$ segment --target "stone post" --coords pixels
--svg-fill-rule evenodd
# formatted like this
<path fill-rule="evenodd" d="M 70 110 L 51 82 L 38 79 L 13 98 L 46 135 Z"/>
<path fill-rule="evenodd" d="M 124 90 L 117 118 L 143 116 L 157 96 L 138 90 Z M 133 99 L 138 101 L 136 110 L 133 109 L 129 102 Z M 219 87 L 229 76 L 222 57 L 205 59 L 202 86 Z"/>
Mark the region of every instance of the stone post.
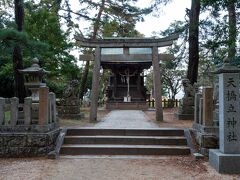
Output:
<path fill-rule="evenodd" d="M 155 100 L 156 118 L 157 121 L 163 121 L 163 117 L 162 100 L 161 83 L 160 65 L 159 63 L 158 52 L 158 47 L 153 47 L 152 50 L 152 54 L 153 74 L 153 80 L 154 88 Z"/>
<path fill-rule="evenodd" d="M 213 88 L 211 87 L 204 87 L 203 90 L 203 125 L 206 126 L 213 126 Z"/>
<path fill-rule="evenodd" d="M 97 121 L 97 113 L 98 101 L 99 91 L 98 93 L 99 87 L 100 65 L 101 49 L 98 45 L 95 50 L 95 60 L 93 72 L 92 86 L 91 97 L 90 117 L 90 122 L 94 122 Z"/>
<path fill-rule="evenodd" d="M 18 113 L 19 99 L 16 97 L 14 97 L 10 99 L 11 105 L 11 113 L 10 124 L 11 126 L 15 126 L 17 124 L 18 118 Z"/>
<path fill-rule="evenodd" d="M 199 124 L 201 124 L 202 126 L 203 122 L 203 98 L 200 98 L 199 103 Z"/>
<path fill-rule="evenodd" d="M 200 106 L 200 99 L 202 96 L 202 94 L 200 93 L 196 93 L 195 95 L 195 99 L 194 104 L 195 102 L 194 107 L 194 123 L 199 124 L 200 121 L 199 120 Z"/>
<path fill-rule="evenodd" d="M 48 124 L 49 112 L 48 114 L 49 106 L 48 107 L 49 100 L 48 102 L 49 94 L 49 88 L 47 87 L 40 87 L 39 92 L 39 120 L 38 124 L 41 125 L 46 125 Z"/>
<path fill-rule="evenodd" d="M 240 69 L 233 66 L 229 65 L 227 61 L 225 61 L 224 66 L 216 72 L 219 74 L 219 143 L 220 149 L 211 149 L 209 152 L 209 159 L 210 165 L 212 165 L 218 172 L 223 173 L 240 173 L 240 104 L 239 106 L 240 99 L 240 95 L 239 91 L 240 87 L 239 80 L 240 82 Z"/>
<path fill-rule="evenodd" d="M 56 112 L 57 114 L 56 109 L 56 98 L 54 93 L 52 92 L 50 92 L 49 95 L 49 116 L 50 120 L 49 118 L 50 123 L 56 122 Z"/>
<path fill-rule="evenodd" d="M 24 100 L 24 123 L 25 125 L 29 125 L 31 124 L 32 114 L 32 98 L 30 97 L 26 97 Z"/>
<path fill-rule="evenodd" d="M 1 97 L 0 98 L 0 126 L 3 125 L 5 118 L 5 99 Z"/>

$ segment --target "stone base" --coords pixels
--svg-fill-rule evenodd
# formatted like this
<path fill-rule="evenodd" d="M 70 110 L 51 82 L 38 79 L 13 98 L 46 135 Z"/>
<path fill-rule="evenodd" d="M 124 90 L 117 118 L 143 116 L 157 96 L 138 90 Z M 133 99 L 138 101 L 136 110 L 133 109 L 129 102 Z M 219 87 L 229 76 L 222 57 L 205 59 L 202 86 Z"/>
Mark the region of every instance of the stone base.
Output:
<path fill-rule="evenodd" d="M 214 136 L 219 137 L 219 127 L 217 126 L 205 126 L 194 122 L 193 125 L 193 129 L 197 130 L 197 131 L 202 133 L 216 135 Z"/>
<path fill-rule="evenodd" d="M 2 157 L 6 158 L 7 157 L 29 157 L 46 156 L 49 152 L 54 150 L 56 145 L 56 141 L 60 131 L 60 129 L 56 129 L 46 133 L 33 133 L 21 132 L 23 133 L 18 132 L 18 133 L 14 132 L 4 133 L 0 133 L 0 158 Z"/>
<path fill-rule="evenodd" d="M 58 117 L 64 119 L 75 119 L 79 120 L 84 118 L 85 117 L 84 113 L 80 113 L 78 114 L 59 114 Z"/>
<path fill-rule="evenodd" d="M 178 120 L 194 120 L 194 114 L 185 114 L 175 113 L 175 118 L 176 116 Z"/>
<path fill-rule="evenodd" d="M 212 167 L 216 169 L 219 173 L 230 174 L 239 174 L 240 172 L 240 154 L 225 154 L 219 151 L 219 149 L 210 149 L 209 152 L 209 162 Z"/>
<path fill-rule="evenodd" d="M 218 127 L 206 126 L 200 125 L 202 124 L 193 123 L 193 128 L 195 136 L 195 139 L 197 143 L 198 143 L 200 147 L 199 146 L 200 153 L 204 155 L 204 156 L 208 156 L 209 154 L 209 149 L 215 149 L 219 148 L 218 141 Z"/>
<path fill-rule="evenodd" d="M 29 125 L 18 125 L 14 126 L 6 125 L 0 126 L 0 133 L 6 133 L 15 132 L 36 133 L 46 133 L 50 131 L 58 128 L 59 127 L 57 123 L 50 123 L 52 124 L 42 125 L 35 124 Z"/>
<path fill-rule="evenodd" d="M 148 109 L 148 105 L 147 102 L 143 101 L 145 102 L 107 102 L 106 105 L 106 109 L 111 110 L 117 109 L 126 110 L 146 110 Z"/>

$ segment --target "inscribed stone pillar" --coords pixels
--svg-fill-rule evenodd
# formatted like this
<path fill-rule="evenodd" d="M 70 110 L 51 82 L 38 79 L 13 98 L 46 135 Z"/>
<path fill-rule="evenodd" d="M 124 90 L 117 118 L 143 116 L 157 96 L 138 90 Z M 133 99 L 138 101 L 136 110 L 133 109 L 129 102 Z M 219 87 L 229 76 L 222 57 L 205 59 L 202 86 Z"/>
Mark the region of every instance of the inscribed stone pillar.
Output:
<path fill-rule="evenodd" d="M 158 53 L 158 47 L 153 47 L 152 50 L 152 54 L 153 74 L 153 82 L 154 86 L 155 100 L 156 118 L 157 121 L 163 121 L 163 117 L 162 102 L 161 84 L 160 66 L 159 62 Z"/>
<path fill-rule="evenodd" d="M 240 99 L 240 95 L 239 91 L 240 87 L 239 80 L 240 82 L 240 69 L 230 65 L 226 61 L 223 67 L 216 72 L 219 74 L 219 143 L 220 149 L 211 149 L 209 152 L 209 159 L 210 165 L 214 167 L 218 172 L 223 173 L 240 173 L 240 104 L 239 106 Z"/>
<path fill-rule="evenodd" d="M 206 126 L 213 126 L 213 88 L 211 87 L 204 87 L 203 90 L 203 125 Z"/>
<path fill-rule="evenodd" d="M 24 100 L 24 123 L 25 125 L 29 125 L 31 124 L 32 114 L 32 98 L 30 97 L 26 97 Z"/>
<path fill-rule="evenodd" d="M 240 87 L 239 82 L 239 73 L 223 73 L 219 75 L 219 124 L 220 136 L 219 134 L 220 142 L 220 150 L 224 153 L 240 153 L 240 108 L 239 101 L 240 103 L 239 95 L 239 91 Z"/>
<path fill-rule="evenodd" d="M 194 122 L 197 124 L 199 124 L 200 121 L 199 120 L 200 106 L 199 102 L 200 104 L 200 99 L 202 96 L 202 94 L 200 93 L 196 93 L 195 95 L 195 99 L 194 104 L 195 102 L 194 109 Z"/>
<path fill-rule="evenodd" d="M 90 122 L 94 122 L 97 121 L 97 108 L 98 106 L 99 88 L 100 64 L 101 50 L 99 46 L 95 48 L 95 57 L 93 73 L 92 84 L 91 99 L 90 116 Z"/>
<path fill-rule="evenodd" d="M 11 126 L 15 126 L 17 123 L 18 117 L 18 113 L 19 99 L 16 97 L 14 97 L 10 99 L 11 103 L 11 115 L 10 122 Z"/>
<path fill-rule="evenodd" d="M 3 125 L 5 117 L 5 108 L 4 110 L 5 104 L 5 99 L 0 97 L 0 126 Z"/>
<path fill-rule="evenodd" d="M 48 113 L 49 107 L 48 105 L 49 101 L 48 102 L 49 94 L 49 88 L 47 87 L 40 87 L 39 92 L 39 123 L 37 124 L 42 125 L 47 125 L 48 123 L 48 119 L 49 111 Z"/>

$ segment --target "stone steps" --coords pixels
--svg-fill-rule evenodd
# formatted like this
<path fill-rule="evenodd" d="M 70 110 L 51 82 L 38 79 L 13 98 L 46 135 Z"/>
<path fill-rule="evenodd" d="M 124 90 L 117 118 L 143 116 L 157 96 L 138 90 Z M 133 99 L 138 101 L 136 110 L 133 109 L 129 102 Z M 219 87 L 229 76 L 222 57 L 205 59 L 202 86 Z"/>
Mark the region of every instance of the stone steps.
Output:
<path fill-rule="evenodd" d="M 61 150 L 61 154 L 70 155 L 189 155 L 190 151 L 188 147 L 184 146 L 174 146 L 152 145 L 148 146 L 144 145 L 105 145 L 91 145 L 87 144 L 81 145 L 72 144 L 70 145 L 63 145 Z"/>
<path fill-rule="evenodd" d="M 64 143 L 61 148 L 60 153 L 62 155 L 190 155 L 190 150 L 187 146 L 187 142 L 184 136 L 184 129 L 169 129 L 165 128 L 161 129 L 107 129 L 85 128 L 78 128 L 76 129 L 68 129 L 66 135 L 64 139 Z"/>
<path fill-rule="evenodd" d="M 157 137 L 159 136 L 66 136 L 64 140 L 64 144 L 119 144 L 136 145 L 134 144 L 143 145 L 185 145 L 187 144 L 186 139 L 185 137 L 173 136 Z"/>
<path fill-rule="evenodd" d="M 182 129 L 173 128 L 149 129 L 121 129 L 95 128 L 73 128 L 67 130 L 67 136 L 74 136 L 78 135 L 80 136 L 84 135 L 85 136 L 89 135 L 91 136 L 96 135 L 100 135 L 121 136 L 184 136 L 184 130 Z"/>

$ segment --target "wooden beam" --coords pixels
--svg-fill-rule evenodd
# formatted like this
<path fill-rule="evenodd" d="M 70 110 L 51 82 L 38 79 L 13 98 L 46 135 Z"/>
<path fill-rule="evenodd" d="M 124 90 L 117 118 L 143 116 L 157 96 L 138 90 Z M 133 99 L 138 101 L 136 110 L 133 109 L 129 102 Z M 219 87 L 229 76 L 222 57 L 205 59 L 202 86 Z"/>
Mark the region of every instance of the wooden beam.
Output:
<path fill-rule="evenodd" d="M 115 55 L 111 54 L 113 55 L 101 55 L 101 61 L 106 62 L 140 62 L 146 62 L 152 61 L 152 54 L 129 54 L 131 55 L 123 54 Z M 174 55 L 170 54 L 158 54 L 158 59 L 161 60 L 165 61 L 170 60 L 174 60 Z M 81 55 L 79 56 L 80 61 L 92 61 L 94 60 L 94 56 L 90 54 L 85 54 L 87 55 Z"/>
<path fill-rule="evenodd" d="M 179 35 L 180 34 L 176 34 L 163 38 L 115 38 L 95 39 L 88 39 L 84 38 L 81 36 L 75 36 L 75 38 L 77 42 L 78 45 L 82 47 L 98 47 L 96 46 L 103 47 L 155 47 L 153 46 L 160 47 L 169 46 L 173 44 L 173 41 L 178 39 Z"/>
<path fill-rule="evenodd" d="M 153 66 L 153 81 L 154 87 L 155 101 L 156 107 L 155 105 L 156 113 L 156 120 L 159 121 L 163 121 L 163 117 L 162 100 L 161 83 L 160 67 L 159 63 L 158 54 L 158 47 L 153 47 L 152 50 L 152 56 L 153 62 L 152 60 Z"/>
<path fill-rule="evenodd" d="M 91 98 L 90 115 L 90 122 L 96 122 L 97 120 L 97 115 L 98 101 L 99 93 L 98 88 L 99 90 L 100 68 L 100 55 L 101 51 L 100 47 L 96 47 L 95 52 L 95 59 L 93 73 L 92 83 Z"/>

